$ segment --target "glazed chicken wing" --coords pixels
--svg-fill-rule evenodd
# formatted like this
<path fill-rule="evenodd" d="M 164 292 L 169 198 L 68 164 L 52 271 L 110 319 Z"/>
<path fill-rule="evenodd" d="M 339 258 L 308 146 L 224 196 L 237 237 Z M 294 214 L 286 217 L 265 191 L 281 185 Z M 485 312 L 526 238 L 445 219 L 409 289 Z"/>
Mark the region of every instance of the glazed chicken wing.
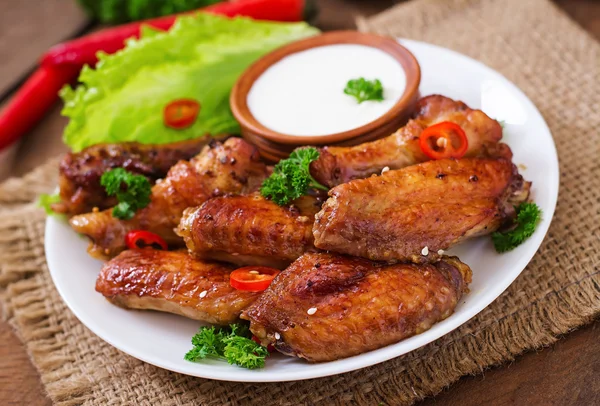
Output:
<path fill-rule="evenodd" d="M 170 168 L 178 162 L 191 159 L 213 138 L 207 135 L 193 140 L 177 142 L 171 144 L 149 145 L 132 142 L 126 142 L 119 144 L 100 144 L 89 147 L 80 152 L 70 152 L 64 156 L 59 167 L 59 182 L 61 202 L 51 206 L 53 211 L 71 216 L 77 214 L 88 213 L 95 207 L 101 210 L 114 206 L 117 202 L 115 198 L 107 195 L 99 181 L 103 173 L 115 168 L 122 168 L 139 175 L 144 175 L 152 183 L 166 175 Z"/>
<path fill-rule="evenodd" d="M 174 230 L 178 225 L 184 210 L 189 207 L 197 206 L 212 197 L 228 194 L 238 194 L 249 193 L 258 189 L 269 172 L 265 164 L 261 162 L 256 148 L 239 138 L 230 138 L 224 143 L 212 142 L 197 156 L 190 161 L 181 161 L 172 168 L 165 179 L 156 183 L 152 190 L 151 201 L 149 205 L 137 212 L 131 220 L 120 220 L 113 217 L 110 210 L 89 213 L 72 217 L 70 223 L 74 230 L 89 237 L 93 241 L 88 251 L 94 257 L 113 257 L 125 248 L 125 236 L 130 231 L 138 229 L 148 230 L 160 236 L 169 244 L 175 246 L 184 244 L 182 240 L 176 235 Z"/>
<path fill-rule="evenodd" d="M 107 196 L 103 187 L 100 183 L 101 175 L 111 169 L 121 167 L 133 173 L 146 176 L 153 183 L 167 174 L 168 170 L 180 160 L 188 160 L 199 153 L 203 147 L 214 137 L 205 136 L 193 140 L 161 145 L 146 145 L 133 142 L 116 144 L 102 144 L 91 146 L 78 153 L 67 153 L 61 162 L 59 168 L 59 182 L 61 202 L 54 204 L 52 208 L 55 212 L 72 215 L 90 212 L 96 207 L 101 210 L 114 206 L 117 202 L 115 198 Z"/>
<path fill-rule="evenodd" d="M 302 256 L 276 278 L 262 296 L 242 314 L 241 318 L 251 321 L 250 329 L 264 344 L 273 343 L 276 349 L 286 354 L 303 358 L 313 362 L 330 361 L 359 354 L 391 344 L 429 329 L 433 324 L 451 315 L 471 280 L 471 269 L 454 257 L 445 257 L 434 264 L 402 264 L 388 265 L 340 255 L 321 253 L 310 253 Z"/>
<path fill-rule="evenodd" d="M 294 202 L 289 206 L 280 206 L 256 193 L 248 196 L 227 196 L 214 198 L 195 208 L 190 208 L 185 211 L 177 232 L 184 240 L 190 252 L 198 258 L 222 260 L 242 265 L 260 265 L 283 268 L 307 251 L 314 250 L 312 228 L 315 214 L 320 210 L 320 201 L 310 196 L 304 196 Z"/>
<path fill-rule="evenodd" d="M 510 161 L 503 159 L 471 158 L 458 160 L 451 159 L 431 161 L 365 179 L 356 180 L 334 187 L 329 193 L 330 197 L 316 216 L 313 230 L 316 248 L 367 258 L 373 260 L 426 262 L 439 259 L 438 250 L 444 250 L 465 239 L 490 233 L 514 219 L 515 213 L 513 205 L 528 199 L 530 183 L 524 181 Z"/>
<path fill-rule="evenodd" d="M 243 310 L 257 299 L 260 293 L 236 290 L 230 286 L 229 276 L 233 268 L 225 264 L 204 262 L 192 258 L 184 251 L 165 251 L 148 249 L 123 252 L 105 264 L 96 282 L 96 290 L 107 298 L 112 303 L 125 308 L 155 310 L 177 314 L 190 318 L 216 324 L 226 325 L 235 322 Z"/>
<path fill-rule="evenodd" d="M 438 95 L 430 95 L 419 100 L 412 118 L 407 124 L 389 137 L 351 147 L 321 147 L 319 159 L 311 164 L 311 173 L 320 183 L 332 187 L 356 179 L 365 178 L 373 174 L 379 174 L 383 168 L 398 169 L 429 160 L 419 147 L 419 137 L 424 129 L 439 122 L 450 121 L 461 126 L 468 138 L 468 148 L 465 157 L 485 156 L 502 157 L 511 159 L 512 153 L 507 145 L 499 142 L 502 137 L 502 128 L 496 120 L 492 119 L 480 110 L 473 110 L 463 103 Z"/>

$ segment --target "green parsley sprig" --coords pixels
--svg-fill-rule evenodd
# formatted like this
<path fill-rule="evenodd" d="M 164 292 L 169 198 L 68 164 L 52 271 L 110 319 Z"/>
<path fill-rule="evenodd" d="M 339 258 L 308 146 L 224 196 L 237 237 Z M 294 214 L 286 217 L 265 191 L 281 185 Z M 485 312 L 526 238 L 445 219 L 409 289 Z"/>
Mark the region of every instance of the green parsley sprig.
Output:
<path fill-rule="evenodd" d="M 263 368 L 265 364 L 265 360 L 269 353 L 266 347 L 262 346 L 251 339 L 251 334 L 246 325 L 236 324 L 232 324 L 229 328 L 213 327 L 201 327 L 198 333 L 193 336 L 192 340 L 193 348 L 185 355 L 184 359 L 193 362 L 197 362 L 203 359 L 210 358 L 225 359 L 230 364 L 238 365 L 245 368 L 252 369 Z"/>
<path fill-rule="evenodd" d="M 371 100 L 376 101 L 380 101 L 384 100 L 383 93 L 383 87 L 379 79 L 371 80 L 367 80 L 362 77 L 361 78 L 349 80 L 344 90 L 345 94 L 355 97 L 359 104 L 365 101 Z"/>
<path fill-rule="evenodd" d="M 502 253 L 513 249 L 522 243 L 533 234 L 537 226 L 541 219 L 542 211 L 535 203 L 529 203 L 525 202 L 516 207 L 517 216 L 516 221 L 516 227 L 506 232 L 495 232 L 492 234 L 492 238 L 496 251 Z"/>
<path fill-rule="evenodd" d="M 150 202 L 151 188 L 151 184 L 146 177 L 129 172 L 122 168 L 116 168 L 108 171 L 103 174 L 100 182 L 108 195 L 117 197 L 118 203 L 113 209 L 112 213 L 113 217 L 125 220 L 131 219 L 134 215 L 136 211 L 147 206 Z"/>
<path fill-rule="evenodd" d="M 322 185 L 314 179 L 310 173 L 310 163 L 319 158 L 319 151 L 313 147 L 294 150 L 287 159 L 280 161 L 274 168 L 273 174 L 263 182 L 260 191 L 263 196 L 271 199 L 279 205 L 284 205 L 293 200 L 305 195 L 310 188 L 328 190 L 328 188 Z"/>

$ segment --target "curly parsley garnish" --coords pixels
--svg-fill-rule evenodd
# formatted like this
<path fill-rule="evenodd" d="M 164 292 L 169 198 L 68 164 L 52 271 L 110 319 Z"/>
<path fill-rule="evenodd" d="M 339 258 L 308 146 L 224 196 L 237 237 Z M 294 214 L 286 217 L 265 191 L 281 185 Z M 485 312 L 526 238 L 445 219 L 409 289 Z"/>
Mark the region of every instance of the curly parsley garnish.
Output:
<path fill-rule="evenodd" d="M 344 91 L 345 94 L 355 97 L 359 104 L 369 100 L 380 101 L 384 100 L 383 93 L 383 87 L 379 79 L 371 80 L 367 80 L 361 77 L 361 78 L 349 80 Z"/>
<path fill-rule="evenodd" d="M 102 175 L 100 183 L 105 189 L 107 195 L 117 197 L 118 203 L 113 209 L 112 213 L 113 217 L 125 220 L 131 219 L 134 215 L 136 211 L 147 206 L 150 202 L 151 188 L 151 184 L 146 177 L 129 172 L 122 168 L 116 168 L 108 171 Z"/>
<path fill-rule="evenodd" d="M 320 184 L 311 176 L 309 168 L 311 163 L 320 157 L 317 149 L 313 147 L 309 147 L 295 150 L 290 154 L 289 158 L 280 161 L 274 168 L 273 174 L 263 182 L 260 191 L 263 196 L 271 199 L 279 205 L 284 205 L 293 200 L 305 195 L 310 188 L 328 190 L 328 188 Z"/>
<path fill-rule="evenodd" d="M 542 211 L 535 203 L 522 203 L 516 208 L 517 214 L 516 223 L 516 227 L 506 232 L 495 232 L 492 234 L 492 238 L 496 251 L 502 253 L 513 249 L 522 243 L 534 233 L 537 225 L 541 219 Z"/>
<path fill-rule="evenodd" d="M 233 364 L 250 369 L 264 368 L 265 360 L 269 354 L 267 349 L 251 339 L 251 334 L 246 325 L 233 324 L 228 328 L 214 327 L 201 327 L 198 333 L 193 336 L 192 340 L 193 348 L 185 355 L 184 359 L 189 361 L 196 362 L 206 358 L 212 358 L 225 359 L 229 364 Z"/>

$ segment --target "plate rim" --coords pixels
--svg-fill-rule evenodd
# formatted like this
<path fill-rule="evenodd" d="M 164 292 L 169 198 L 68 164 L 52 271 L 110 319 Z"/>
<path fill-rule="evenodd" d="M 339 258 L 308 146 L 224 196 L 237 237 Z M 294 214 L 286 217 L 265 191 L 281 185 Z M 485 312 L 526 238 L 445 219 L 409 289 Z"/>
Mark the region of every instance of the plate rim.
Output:
<path fill-rule="evenodd" d="M 52 239 L 44 238 L 45 255 L 52 281 L 63 301 L 83 325 L 101 339 L 117 349 L 142 361 L 160 368 L 190 376 L 223 381 L 253 383 L 259 383 L 295 381 L 327 377 L 358 370 L 396 358 L 416 350 L 448 334 L 466 323 L 496 300 L 514 281 L 523 271 L 538 251 L 547 234 L 555 213 L 560 183 L 560 165 L 555 143 L 550 130 L 542 114 L 524 92 L 502 74 L 479 61 L 451 49 L 420 41 L 398 38 L 397 40 L 403 45 L 422 47 L 428 47 L 432 49 L 449 53 L 503 79 L 503 85 L 507 85 L 511 91 L 515 92 L 539 119 L 543 128 L 549 135 L 551 153 L 554 158 L 556 183 L 552 185 L 555 190 L 550 195 L 551 200 L 549 204 L 551 216 L 529 239 L 538 247 L 527 255 L 520 258 L 507 277 L 503 278 L 502 283 L 495 286 L 486 294 L 489 298 L 478 305 L 463 309 L 460 318 L 451 323 L 447 323 L 438 331 L 429 330 L 418 335 L 422 338 L 421 344 L 407 351 L 394 352 L 394 346 L 400 343 L 395 343 L 379 349 L 340 360 L 314 364 L 315 368 L 298 372 L 292 371 L 269 371 L 268 375 L 258 370 L 246 371 L 242 374 L 236 374 L 234 369 L 230 373 L 217 370 L 203 373 L 211 368 L 198 368 L 194 372 L 180 367 L 169 360 L 159 362 L 147 357 L 145 353 L 132 347 L 115 342 L 104 328 L 93 323 L 75 306 L 66 299 L 62 285 L 57 284 L 49 254 L 53 244 Z M 45 235 L 49 235 L 60 220 L 48 216 L 45 227 Z M 371 353 L 371 358 L 362 359 L 359 365 L 351 362 L 355 357 L 362 357 Z M 545 215 L 549 214 L 547 209 Z"/>

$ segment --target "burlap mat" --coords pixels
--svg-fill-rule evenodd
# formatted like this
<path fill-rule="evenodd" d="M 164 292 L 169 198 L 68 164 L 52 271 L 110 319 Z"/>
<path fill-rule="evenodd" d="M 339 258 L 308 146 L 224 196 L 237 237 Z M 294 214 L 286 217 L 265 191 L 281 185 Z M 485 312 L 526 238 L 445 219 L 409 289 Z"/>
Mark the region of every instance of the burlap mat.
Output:
<path fill-rule="evenodd" d="M 279 384 L 249 384 L 220 382 L 188 377 L 156 368 L 119 352 L 89 332 L 62 303 L 49 277 L 43 251 L 44 215 L 30 203 L 39 192 L 51 190 L 56 182 L 54 161 L 22 179 L 13 179 L 0 186 L 0 284 L 6 316 L 24 342 L 50 396 L 57 404 L 116 405 L 126 404 L 155 405 L 317 404 L 407 404 L 436 393 L 462 375 L 476 373 L 487 367 L 510 359 L 523 351 L 551 344 L 556 337 L 588 321 L 600 311 L 600 134 L 600 46 L 547 0 L 418 0 L 397 7 L 371 19 L 360 21 L 361 29 L 422 40 L 446 46 L 478 59 L 501 72 L 523 89 L 534 101 L 548 122 L 557 143 L 561 165 L 561 191 L 555 217 L 545 242 L 529 266 L 507 292 L 466 325 L 425 347 L 397 359 L 359 371 L 323 379 Z"/>

